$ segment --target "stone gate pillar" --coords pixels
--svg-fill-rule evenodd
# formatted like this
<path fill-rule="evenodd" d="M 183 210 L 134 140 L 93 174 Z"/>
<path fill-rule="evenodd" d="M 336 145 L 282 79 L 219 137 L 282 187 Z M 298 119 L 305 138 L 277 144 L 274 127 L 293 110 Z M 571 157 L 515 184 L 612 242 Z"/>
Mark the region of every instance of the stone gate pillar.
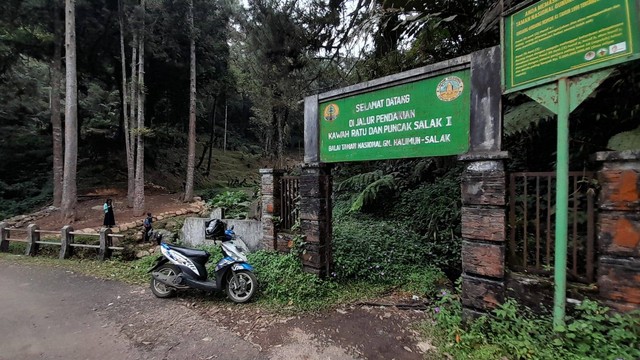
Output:
<path fill-rule="evenodd" d="M 274 221 L 274 217 L 280 216 L 280 195 L 280 180 L 284 172 L 283 170 L 271 169 L 260 169 L 261 179 L 261 193 L 262 199 L 261 216 L 261 220 L 263 232 L 263 236 L 261 245 L 264 250 L 276 250 L 277 229 Z"/>
<path fill-rule="evenodd" d="M 301 230 L 306 240 L 305 252 L 302 257 L 304 271 L 322 276 L 329 274 L 331 265 L 332 213 L 332 182 L 330 165 L 318 163 L 310 163 L 303 166 L 300 181 L 300 194 L 301 198 L 300 213 Z"/>
<path fill-rule="evenodd" d="M 467 163 L 461 179 L 462 205 L 461 217 L 462 227 L 462 301 L 464 318 L 474 317 L 492 309 L 504 301 L 505 285 L 504 281 L 505 267 L 506 213 L 505 205 L 506 183 L 503 162 L 509 155 L 501 150 L 502 130 L 502 92 L 500 80 L 501 65 L 500 50 L 497 46 L 476 52 L 471 55 L 471 95 L 470 144 L 468 153 L 457 158 Z"/>
<path fill-rule="evenodd" d="M 640 308 L 640 150 L 617 152 L 600 152 L 595 155 L 596 160 L 602 163 L 602 168 L 598 173 L 598 178 L 601 188 L 599 197 L 598 242 L 599 249 L 597 282 L 600 296 L 607 305 L 619 311 L 629 311 Z"/>
<path fill-rule="evenodd" d="M 504 170 L 503 159 L 507 157 L 507 153 L 503 152 L 472 154 L 461 156 L 459 160 L 468 161 L 461 180 L 462 198 L 462 266 L 463 270 L 462 279 L 462 300 L 464 316 L 468 318 L 493 309 L 504 301 L 505 291 L 505 251 L 506 229 L 506 176 Z"/>

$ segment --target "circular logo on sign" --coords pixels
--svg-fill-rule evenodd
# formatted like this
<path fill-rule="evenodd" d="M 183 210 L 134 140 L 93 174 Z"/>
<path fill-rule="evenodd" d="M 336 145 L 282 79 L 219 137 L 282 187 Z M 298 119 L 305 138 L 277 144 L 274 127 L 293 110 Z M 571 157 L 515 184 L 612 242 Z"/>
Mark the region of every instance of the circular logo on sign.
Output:
<path fill-rule="evenodd" d="M 436 90 L 436 94 L 439 99 L 443 101 L 450 101 L 454 100 L 460 96 L 463 91 L 464 87 L 463 81 L 458 77 L 454 76 L 450 76 L 443 79 L 437 86 Z"/>
<path fill-rule="evenodd" d="M 333 103 L 326 106 L 323 112 L 323 116 L 325 121 L 334 121 L 338 116 L 340 111 L 338 105 Z"/>
<path fill-rule="evenodd" d="M 596 54 L 594 51 L 590 51 L 586 53 L 584 57 L 587 61 L 593 60 L 595 58 Z"/>

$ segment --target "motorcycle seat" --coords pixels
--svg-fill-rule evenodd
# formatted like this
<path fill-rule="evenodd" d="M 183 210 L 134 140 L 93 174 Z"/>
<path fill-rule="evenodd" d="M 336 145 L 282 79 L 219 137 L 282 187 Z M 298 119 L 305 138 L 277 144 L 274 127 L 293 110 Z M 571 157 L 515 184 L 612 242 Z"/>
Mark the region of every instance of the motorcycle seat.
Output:
<path fill-rule="evenodd" d="M 207 251 L 198 249 L 189 248 L 172 245 L 171 244 L 171 249 L 172 249 L 178 252 L 187 257 L 194 258 L 208 258 L 210 255 Z"/>

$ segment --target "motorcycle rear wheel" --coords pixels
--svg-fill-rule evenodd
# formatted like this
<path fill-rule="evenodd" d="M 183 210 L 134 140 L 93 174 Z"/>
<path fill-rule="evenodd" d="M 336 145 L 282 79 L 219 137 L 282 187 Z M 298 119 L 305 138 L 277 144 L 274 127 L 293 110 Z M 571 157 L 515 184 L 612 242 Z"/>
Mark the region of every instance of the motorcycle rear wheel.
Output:
<path fill-rule="evenodd" d="M 235 272 L 228 280 L 225 287 L 226 292 L 229 299 L 236 303 L 245 303 L 251 300 L 256 291 L 258 286 L 257 279 L 252 272 L 245 270 L 241 270 Z"/>
<path fill-rule="evenodd" d="M 151 289 L 154 295 L 159 298 L 167 298 L 175 296 L 176 292 L 176 289 L 168 286 L 158 281 L 152 277 L 151 280 Z M 155 271 L 162 273 L 164 275 L 172 276 L 177 275 L 181 272 L 177 267 L 171 264 L 165 264 L 161 266 Z"/>

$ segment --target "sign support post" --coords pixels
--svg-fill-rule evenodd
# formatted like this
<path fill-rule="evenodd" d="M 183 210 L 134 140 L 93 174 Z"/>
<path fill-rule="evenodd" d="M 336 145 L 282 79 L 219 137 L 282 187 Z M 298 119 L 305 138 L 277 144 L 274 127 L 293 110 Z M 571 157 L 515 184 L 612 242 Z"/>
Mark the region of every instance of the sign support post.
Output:
<path fill-rule="evenodd" d="M 564 325 L 566 298 L 566 275 L 567 253 L 567 239 L 568 199 L 568 176 L 569 168 L 568 164 L 569 152 L 569 119 L 570 109 L 569 82 L 567 78 L 561 78 L 558 82 L 557 142 L 556 179 L 556 217 L 555 240 L 554 279 L 554 313 L 553 323 L 556 328 Z"/>
<path fill-rule="evenodd" d="M 612 74 L 613 68 L 607 68 L 594 73 L 587 74 L 570 79 L 565 77 L 554 83 L 522 91 L 528 96 L 557 115 L 557 143 L 556 166 L 556 216 L 554 262 L 554 327 L 558 328 L 564 326 L 566 299 L 566 278 L 568 231 L 568 183 L 569 161 L 569 115 L 575 109 L 607 78 Z"/>

